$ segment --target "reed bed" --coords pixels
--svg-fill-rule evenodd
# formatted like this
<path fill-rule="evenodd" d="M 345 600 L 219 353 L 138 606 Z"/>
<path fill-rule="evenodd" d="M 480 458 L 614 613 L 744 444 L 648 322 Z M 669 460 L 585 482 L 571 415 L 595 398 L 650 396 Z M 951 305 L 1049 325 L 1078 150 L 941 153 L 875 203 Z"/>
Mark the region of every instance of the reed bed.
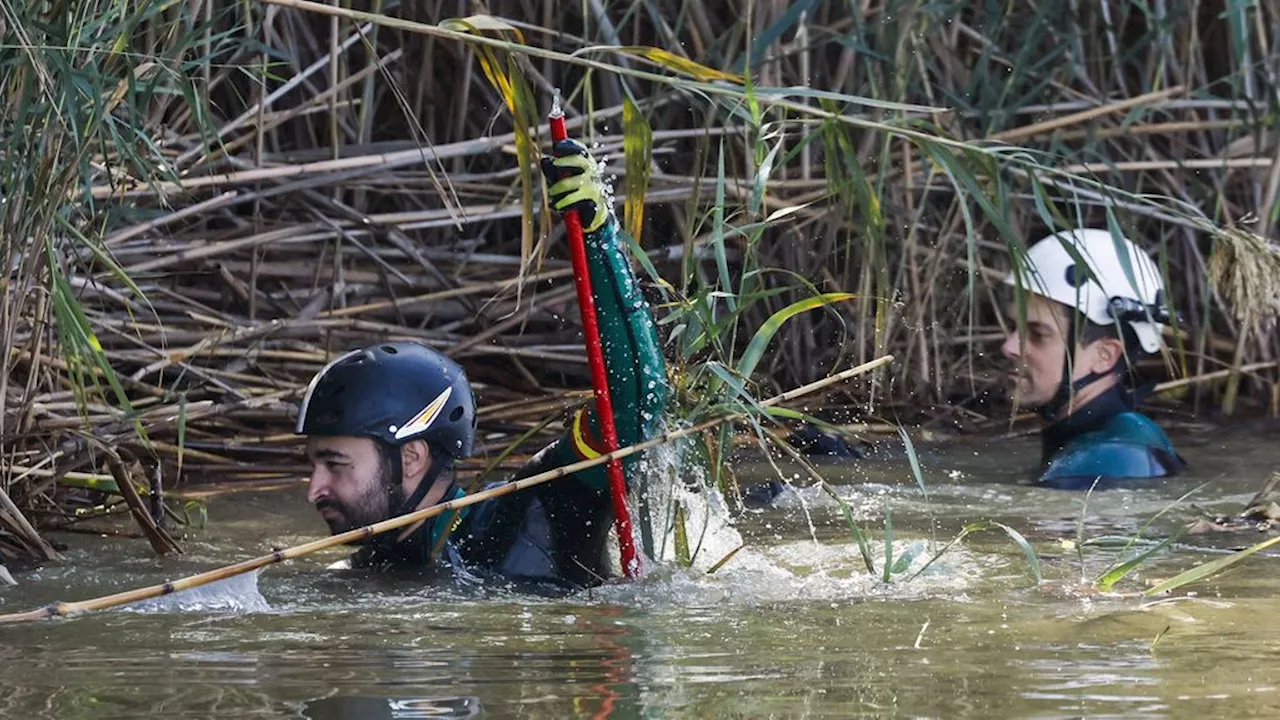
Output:
<path fill-rule="evenodd" d="M 2 4 L 0 83 L 8 99 L 0 128 L 4 278 L 0 557 L 55 554 L 40 532 L 135 507 L 120 484 L 135 481 L 163 535 L 167 489 L 200 481 L 293 479 L 306 470 L 290 427 L 300 393 L 312 374 L 345 349 L 385 339 L 420 339 L 462 361 L 479 392 L 483 444 L 469 471 L 506 468 L 555 435 L 589 383 L 566 254 L 543 203 L 535 163 L 553 93 L 563 92 L 571 130 L 607 160 L 635 255 L 667 338 L 680 418 L 694 421 L 891 352 L 898 360 L 868 382 L 841 387 L 785 417 L 869 428 L 898 420 L 965 430 L 1007 425 L 998 346 L 1008 325 L 998 278 L 1029 242 L 1065 224 L 1108 225 L 1137 239 L 1158 257 L 1184 321 L 1150 372 L 1171 382 L 1158 402 L 1187 414 L 1277 413 L 1280 343 L 1274 322 L 1280 279 L 1277 122 L 1280 14 L 1267 3 L 1065 3 L 996 7 L 956 1 L 537 3 L 361 2 L 34 3 L 10 0 Z"/>

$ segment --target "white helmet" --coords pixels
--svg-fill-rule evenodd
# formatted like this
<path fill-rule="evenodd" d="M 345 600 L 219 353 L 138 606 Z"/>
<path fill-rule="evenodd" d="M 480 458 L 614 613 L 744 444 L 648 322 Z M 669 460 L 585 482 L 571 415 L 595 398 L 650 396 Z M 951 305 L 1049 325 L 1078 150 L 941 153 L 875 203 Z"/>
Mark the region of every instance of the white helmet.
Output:
<path fill-rule="evenodd" d="M 1126 237 L 1117 242 L 1108 230 L 1079 229 L 1055 233 L 1035 243 L 1026 253 L 1021 283 L 1027 290 L 1075 308 L 1096 324 L 1105 326 L 1120 321 L 1129 322 L 1144 351 L 1153 354 L 1159 350 L 1161 342 L 1161 327 L 1171 316 L 1166 304 L 1163 281 L 1157 267 L 1150 257 Z M 1009 285 L 1018 285 L 1015 272 L 1010 272 L 1003 281 Z M 1121 258 L 1119 247 L 1126 249 L 1127 261 Z M 1087 273 L 1078 266 L 1079 260 L 1086 263 Z"/>

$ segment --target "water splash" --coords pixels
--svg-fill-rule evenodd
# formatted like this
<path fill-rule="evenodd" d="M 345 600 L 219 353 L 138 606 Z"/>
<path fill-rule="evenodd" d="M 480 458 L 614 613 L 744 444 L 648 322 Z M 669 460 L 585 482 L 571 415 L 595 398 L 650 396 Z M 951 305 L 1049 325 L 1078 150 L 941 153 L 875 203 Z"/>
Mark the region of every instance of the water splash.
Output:
<path fill-rule="evenodd" d="M 900 538 L 893 543 L 893 558 L 912 557 L 911 563 L 888 583 L 882 582 L 883 542 L 873 543 L 871 551 L 877 574 L 868 573 L 855 543 L 819 539 L 810 510 L 836 504 L 818 487 L 793 487 L 778 504 L 804 513 L 808 527 L 808 538 L 774 544 L 745 543 L 728 503 L 711 483 L 701 462 L 685 460 L 692 445 L 677 441 L 651 450 L 636 464 L 646 503 L 632 502 L 636 548 L 642 547 L 640 526 L 646 523 L 653 535 L 653 557 L 646 557 L 644 576 L 633 582 L 611 583 L 591 593 L 597 601 L 679 606 L 734 605 L 754 606 L 787 601 L 849 602 L 875 598 L 916 599 L 940 596 L 962 601 L 984 575 L 984 570 L 1007 560 L 955 546 L 919 576 L 906 581 L 926 564 L 932 556 L 926 539 Z M 683 517 L 692 566 L 683 568 L 678 560 L 676 536 L 677 507 Z M 891 488 L 883 487 L 862 491 L 880 495 Z M 616 544 L 608 551 L 616 564 Z M 708 572 L 728 557 L 713 575 Z"/>
<path fill-rule="evenodd" d="M 958 602 L 969 602 L 970 594 L 983 579 L 985 570 L 1004 561 L 963 547 L 953 548 L 918 577 L 905 581 L 928 561 L 929 553 L 924 551 L 925 539 L 894 541 L 895 558 L 913 550 L 916 554 L 911 566 L 888 583 L 864 570 L 856 546 L 851 543 L 821 543 L 803 540 L 768 546 L 747 545 L 712 576 L 699 567 L 685 569 L 665 564 L 637 582 L 609 584 L 593 591 L 595 601 L 656 608 L 663 607 L 680 608 L 717 606 L 756 607 L 784 602 L 816 602 L 847 603 L 873 599 L 920 600 L 939 596 Z M 878 569 L 883 561 L 878 548 L 872 552 Z"/>
<path fill-rule="evenodd" d="M 647 517 L 638 506 L 636 511 L 654 532 L 652 562 L 662 565 L 677 563 L 677 519 L 682 516 L 693 567 L 705 571 L 742 544 L 742 536 L 735 527 L 731 511 L 724 497 L 707 476 L 706 469 L 699 461 L 688 462 L 686 453 L 692 449 L 692 444 L 687 440 L 660 446 L 646 455 L 639 464 L 639 470 L 644 477 Z"/>
<path fill-rule="evenodd" d="M 120 608 L 125 611 L 143 613 L 194 613 L 225 612 L 232 613 L 269 612 L 273 610 L 258 588 L 258 575 L 263 571 L 259 569 L 197 587 L 131 604 Z"/>

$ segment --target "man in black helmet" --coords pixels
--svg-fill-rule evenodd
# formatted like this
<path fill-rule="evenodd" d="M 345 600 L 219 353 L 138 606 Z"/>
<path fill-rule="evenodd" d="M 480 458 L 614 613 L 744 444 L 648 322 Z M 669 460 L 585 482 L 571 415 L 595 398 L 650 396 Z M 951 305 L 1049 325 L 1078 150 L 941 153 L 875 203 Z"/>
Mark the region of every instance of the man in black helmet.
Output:
<path fill-rule="evenodd" d="M 387 342 L 354 350 L 334 360 L 313 378 L 301 404 L 295 432 L 308 436 L 307 453 L 313 464 L 308 497 L 335 534 L 462 496 L 465 492 L 455 483 L 453 463 L 470 455 L 476 426 L 475 403 L 463 368 L 435 350 L 414 342 Z M 493 499 L 367 539 L 350 561 L 354 567 L 431 567 L 439 560 L 463 573 L 539 584 L 563 591 L 596 585 L 611 574 L 605 543 L 614 518 L 604 465 L 555 481 Z M 668 394 L 665 366 L 654 321 L 617 236 L 617 226 L 598 165 L 581 144 L 568 140 L 557 142 L 541 164 L 556 211 L 578 210 L 584 229 L 588 262 L 620 448 L 655 437 Z M 563 436 L 534 456 L 516 477 L 524 477 L 602 454 L 594 405 L 578 410 Z M 638 456 L 624 458 L 624 470 L 630 485 Z"/>

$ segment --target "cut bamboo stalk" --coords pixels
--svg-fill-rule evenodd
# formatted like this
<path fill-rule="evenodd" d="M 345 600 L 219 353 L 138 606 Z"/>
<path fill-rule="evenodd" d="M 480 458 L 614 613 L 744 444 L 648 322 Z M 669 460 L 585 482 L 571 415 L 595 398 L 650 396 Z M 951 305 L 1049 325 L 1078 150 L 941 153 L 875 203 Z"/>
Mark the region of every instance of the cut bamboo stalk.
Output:
<path fill-rule="evenodd" d="M 0 508 L 8 517 L 23 536 L 23 541 L 40 553 L 48 560 L 59 560 L 61 556 L 48 542 L 44 540 L 30 523 L 25 516 L 13 502 L 6 491 L 0 487 Z"/>
<path fill-rule="evenodd" d="M 1153 388 L 1152 393 L 1160 393 L 1185 387 L 1192 385 L 1229 378 L 1245 374 L 1255 373 L 1262 370 L 1280 368 L 1280 361 L 1269 361 L 1249 364 L 1231 368 L 1199 374 L 1194 376 L 1167 381 L 1158 384 Z"/>
<path fill-rule="evenodd" d="M 991 139 L 1007 142 L 1015 141 L 1089 121 L 1105 115 L 1126 111 L 1138 106 L 1149 105 L 1168 99 L 1185 91 L 1184 86 L 1175 86 L 1167 89 L 1151 92 L 1138 96 L 1092 108 L 1062 117 L 1009 130 L 992 135 Z"/>

